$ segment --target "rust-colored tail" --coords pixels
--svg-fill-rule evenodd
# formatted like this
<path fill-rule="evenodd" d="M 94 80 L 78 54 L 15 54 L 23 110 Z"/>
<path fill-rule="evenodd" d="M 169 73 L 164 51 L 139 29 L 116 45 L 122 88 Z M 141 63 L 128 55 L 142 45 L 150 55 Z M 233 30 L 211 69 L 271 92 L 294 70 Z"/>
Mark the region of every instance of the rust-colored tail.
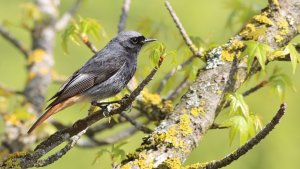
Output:
<path fill-rule="evenodd" d="M 36 121 L 28 131 L 27 133 L 29 134 L 37 127 L 52 115 L 72 105 L 82 99 L 82 97 L 80 96 L 76 96 L 72 97 L 55 105 L 51 107 Z"/>

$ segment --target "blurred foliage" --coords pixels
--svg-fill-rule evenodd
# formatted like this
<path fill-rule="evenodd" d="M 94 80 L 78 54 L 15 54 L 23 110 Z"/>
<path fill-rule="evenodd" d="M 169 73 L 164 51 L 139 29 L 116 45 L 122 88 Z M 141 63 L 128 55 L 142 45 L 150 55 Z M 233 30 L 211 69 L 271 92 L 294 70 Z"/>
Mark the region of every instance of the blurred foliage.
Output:
<path fill-rule="evenodd" d="M 92 164 L 93 164 L 93 165 L 97 163 L 100 158 L 105 153 L 107 153 L 110 157 L 112 163 L 119 162 L 124 159 L 126 154 L 125 150 L 121 148 L 123 146 L 128 143 L 126 141 L 122 141 L 122 142 L 116 144 L 112 144 L 110 149 L 105 148 L 100 150 L 97 154 Z"/>
<path fill-rule="evenodd" d="M 95 19 L 89 18 L 83 18 L 79 16 L 78 19 L 79 20 L 73 20 L 72 24 L 71 24 L 67 27 L 62 35 L 62 46 L 65 52 L 68 53 L 68 41 L 70 40 L 75 43 L 75 44 L 80 45 L 80 42 L 83 42 L 88 41 L 89 38 L 87 37 L 91 36 L 98 40 L 99 40 L 101 36 L 104 37 L 106 36 L 105 32 L 103 28 Z"/>
<path fill-rule="evenodd" d="M 279 97 L 281 101 L 284 101 L 285 96 L 286 92 L 286 88 L 289 87 L 295 91 L 296 91 L 296 89 L 290 77 L 286 74 L 281 71 L 280 68 L 276 67 L 275 67 L 271 75 L 268 80 L 268 86 L 270 86 L 272 90 L 276 91 L 277 92 Z"/>
<path fill-rule="evenodd" d="M 251 1 L 237 0 L 228 0 L 226 1 L 225 2 L 225 7 L 231 10 L 231 11 L 228 18 L 226 23 L 226 27 L 232 30 L 235 26 L 243 24 L 246 22 L 253 16 L 259 12 L 261 8 L 263 8 L 262 6 L 256 3 L 252 3 Z"/>
<path fill-rule="evenodd" d="M 243 143 L 261 129 L 262 124 L 261 119 L 268 121 L 275 112 L 280 101 L 284 100 L 288 102 L 288 112 L 281 124 L 271 135 L 245 157 L 225 168 L 235 169 L 242 168 L 248 169 L 255 168 L 269 168 L 277 169 L 286 168 L 299 168 L 300 151 L 294 151 L 300 148 L 298 143 L 299 137 L 297 127 L 299 117 L 299 96 L 291 92 L 287 88 L 299 88 L 300 82 L 297 76 L 288 77 L 291 67 L 296 76 L 300 70 L 295 68 L 299 55 L 291 44 L 278 51 L 270 51 L 266 45 L 249 41 L 247 45 L 248 63 L 248 69 L 256 57 L 261 64 L 270 55 L 274 57 L 289 53 L 293 64 L 273 63 L 263 68 L 267 71 L 274 70 L 266 78 L 269 88 L 263 89 L 244 99 L 240 94 L 245 89 L 257 84 L 258 79 L 252 78 L 238 92 L 228 96 L 228 100 L 231 104 L 230 111 L 222 120 L 222 125 L 229 128 L 229 139 L 224 139 L 226 132 L 222 131 L 210 131 L 188 159 L 187 163 L 212 160 L 223 156 L 235 148 L 235 138 L 239 137 L 239 144 Z M 172 5 L 195 45 L 205 49 L 209 49 L 226 41 L 234 34 L 228 33 L 224 27 L 235 31 L 240 29 L 248 19 L 264 7 L 267 1 L 250 1 L 234 0 L 212 1 L 207 0 L 191 2 L 170 0 Z M 158 57 L 162 54 L 168 55 L 162 67 L 148 87 L 151 91 L 166 73 L 190 57 L 191 53 L 185 45 L 168 13 L 164 7 L 162 1 L 154 0 L 150 2 L 141 0 L 132 2 L 128 18 L 127 29 L 137 30 L 149 37 L 153 37 L 164 43 L 154 43 L 154 50 L 149 49 L 150 53 L 142 51 L 139 57 L 138 70 L 136 74 L 137 79 L 143 79 L 156 62 Z M 86 52 L 84 45 L 79 48 L 75 44 L 82 44 L 83 37 L 87 38 L 92 37 L 96 40 L 107 35 L 104 31 L 104 26 L 109 38 L 93 42 L 99 49 L 104 46 L 107 41 L 116 34 L 122 1 L 114 1 L 104 0 L 102 1 L 88 1 L 79 12 L 80 16 L 73 20 L 66 30 L 56 39 L 56 44 L 62 43 L 64 47 L 63 51 L 68 51 L 73 57 L 61 57 L 63 52 L 60 45 L 56 45 L 55 54 L 55 68 L 59 72 L 68 75 L 83 64 L 90 54 Z M 112 162 L 122 159 L 125 153 L 130 152 L 140 145 L 143 134 L 138 133 L 131 137 L 126 146 L 122 142 L 114 145 L 91 149 L 85 149 L 75 148 L 56 163 L 45 168 L 109 168 Z M 25 64 L 16 51 L 4 40 L 0 38 L 2 57 L 6 62 L 0 62 L 0 81 L 15 89 L 22 89 L 26 78 Z M 29 27 L 35 22 L 43 18 L 32 2 L 28 0 L 24 0 L 21 5 L 19 0 L 3 1 L 0 7 L 0 19 L 16 23 L 15 18 L 20 18 L 23 25 Z M 12 98 L 9 93 L 0 89 L 0 112 L 6 112 L 2 116 L 8 115 L 11 122 L 18 123 L 15 119 L 28 120 L 30 112 L 24 111 L 22 103 L 25 101 L 21 98 Z M 202 67 L 204 63 L 196 59 L 173 76 L 166 85 L 164 92 L 171 90 L 187 75 L 191 81 L 195 78 L 198 68 Z M 86 111 L 80 111 L 79 106 L 75 106 L 53 117 L 67 124 L 72 124 L 75 120 L 86 116 Z M 11 32 L 26 44 L 31 44 L 27 33 L 12 28 Z M 126 124 L 102 133 L 98 136 L 104 138 L 129 126 Z M 61 1 L 62 5 L 61 10 L 65 12 L 73 1 Z M 49 88 L 49 96 L 58 90 L 59 85 L 55 84 Z M 251 37 L 258 37 L 265 32 L 266 28 L 262 28 Z M 280 99 L 271 94 L 269 89 L 276 92 Z M 274 163 L 278 159 L 278 155 L 283 163 Z M 167 51 L 166 48 L 175 49 L 173 53 Z M 281 69 L 272 69 L 278 64 Z M 120 97 L 127 91 L 123 90 Z M 95 158 L 94 165 L 90 162 Z M 21 10 L 15 7 L 21 6 Z M 257 114 L 252 112 L 264 112 Z M 234 146 L 229 147 L 228 143 Z"/>

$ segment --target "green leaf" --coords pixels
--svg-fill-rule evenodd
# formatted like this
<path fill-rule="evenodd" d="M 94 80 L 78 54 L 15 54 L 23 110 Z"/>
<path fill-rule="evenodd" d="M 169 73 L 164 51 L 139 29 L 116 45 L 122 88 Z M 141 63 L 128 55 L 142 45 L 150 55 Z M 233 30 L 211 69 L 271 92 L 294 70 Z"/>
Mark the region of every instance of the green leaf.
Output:
<path fill-rule="evenodd" d="M 81 37 L 87 37 L 90 35 L 96 39 L 97 40 L 101 39 L 100 38 L 100 36 L 104 37 L 106 36 L 105 32 L 103 28 L 96 20 L 89 18 L 83 18 L 79 16 L 79 17 L 78 21 L 74 20 L 74 22 L 68 26 L 65 30 L 62 35 L 62 46 L 65 52 L 68 53 L 68 41 L 70 40 L 79 46 L 82 41 Z"/>
<path fill-rule="evenodd" d="M 246 55 L 248 56 L 247 61 L 247 71 L 249 72 L 251 68 L 253 62 L 255 58 L 257 59 L 259 63 L 262 68 L 262 70 L 265 70 L 265 63 L 267 59 L 267 53 L 271 51 L 271 49 L 268 45 L 251 40 L 250 41 L 246 41 L 245 43 L 247 46 L 246 48 L 241 55 L 241 57 L 245 57 Z"/>
<path fill-rule="evenodd" d="M 281 101 L 285 99 L 284 98 L 286 92 L 286 88 L 289 87 L 295 91 L 297 91 L 296 90 L 292 82 L 292 81 L 289 76 L 281 72 L 278 67 L 276 67 L 273 72 L 271 76 L 269 77 L 268 82 L 268 86 L 269 86 L 278 93 L 279 97 Z"/>
<path fill-rule="evenodd" d="M 227 120 L 220 125 L 222 127 L 230 127 L 229 135 L 230 141 L 230 143 L 231 145 L 234 139 L 237 135 L 239 132 L 240 136 L 240 144 L 241 144 L 245 143 L 248 139 L 249 138 L 248 129 L 248 124 L 246 120 L 243 116 L 237 115 L 232 117 L 228 120 Z"/>
<path fill-rule="evenodd" d="M 240 115 L 238 114 L 243 115 L 248 118 L 249 114 L 249 108 L 244 99 L 242 95 L 238 93 L 233 93 L 235 94 L 228 94 L 227 96 L 227 100 L 231 101 L 230 102 L 230 113 L 228 114 L 233 115 L 237 115 L 235 114 Z"/>
<path fill-rule="evenodd" d="M 152 64 L 156 66 L 158 63 L 161 56 L 165 56 L 167 55 L 166 51 L 166 47 L 163 43 L 159 42 L 156 42 L 155 44 L 151 46 L 151 48 L 146 49 L 151 51 L 150 52 L 149 56 L 150 60 L 152 63 Z"/>
<path fill-rule="evenodd" d="M 100 151 L 96 153 L 96 156 L 92 163 L 93 166 L 101 157 L 102 157 L 104 153 L 106 153 L 110 154 L 110 151 L 106 149 L 101 149 Z"/>
<path fill-rule="evenodd" d="M 285 49 L 285 52 L 289 53 L 290 55 L 291 62 L 293 71 L 293 74 L 295 74 L 297 65 L 300 60 L 300 55 L 293 44 L 291 44 L 291 43 L 287 45 Z"/>

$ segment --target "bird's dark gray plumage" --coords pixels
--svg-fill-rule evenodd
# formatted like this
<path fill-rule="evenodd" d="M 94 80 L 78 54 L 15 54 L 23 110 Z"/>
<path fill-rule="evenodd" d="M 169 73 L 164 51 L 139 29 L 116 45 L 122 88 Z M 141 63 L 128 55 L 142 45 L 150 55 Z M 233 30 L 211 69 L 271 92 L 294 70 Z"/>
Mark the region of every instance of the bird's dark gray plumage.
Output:
<path fill-rule="evenodd" d="M 65 82 L 59 90 L 50 100 L 54 99 L 45 110 L 47 110 L 35 123 L 29 130 L 28 134 L 36 127 L 53 114 L 80 101 L 86 100 L 93 101 L 104 99 L 115 95 L 121 91 L 125 87 L 136 71 L 137 59 L 138 54 L 143 45 L 148 42 L 155 41 L 152 39 L 147 39 L 140 33 L 133 31 L 129 31 L 125 32 L 121 32 L 114 38 L 102 49 L 91 58 Z"/>

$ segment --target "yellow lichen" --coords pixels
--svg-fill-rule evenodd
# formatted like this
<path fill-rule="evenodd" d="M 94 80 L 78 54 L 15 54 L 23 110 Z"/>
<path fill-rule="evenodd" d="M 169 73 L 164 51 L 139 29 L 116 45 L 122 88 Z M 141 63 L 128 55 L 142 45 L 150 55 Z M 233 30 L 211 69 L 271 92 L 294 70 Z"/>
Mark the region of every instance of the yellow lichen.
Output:
<path fill-rule="evenodd" d="M 168 159 L 164 161 L 163 166 L 169 169 L 181 169 L 181 162 L 179 158 L 168 158 Z"/>
<path fill-rule="evenodd" d="M 237 39 L 234 39 L 232 42 L 231 47 L 230 45 L 229 50 L 235 50 L 243 48 L 245 45 L 243 42 Z"/>
<path fill-rule="evenodd" d="M 174 107 L 172 101 L 171 100 L 167 100 L 163 102 L 163 112 L 169 113 L 173 111 Z"/>
<path fill-rule="evenodd" d="M 279 43 L 280 42 L 284 39 L 281 35 L 275 35 L 274 39 L 275 37 L 275 42 Z"/>
<path fill-rule="evenodd" d="M 190 121 L 191 121 L 189 116 L 186 114 L 184 114 L 183 116 L 182 114 L 179 125 L 179 129 L 181 130 L 183 135 L 186 136 L 192 133 L 193 130 L 191 126 L 190 125 Z"/>
<path fill-rule="evenodd" d="M 278 28 L 280 32 L 278 33 L 280 34 L 275 36 L 275 40 L 276 42 L 280 42 L 284 39 L 283 36 L 286 36 L 289 32 L 289 25 L 287 21 L 285 20 L 280 20 L 282 21 L 278 21 L 277 24 Z"/>
<path fill-rule="evenodd" d="M 226 61 L 230 61 L 228 62 L 233 61 L 234 57 L 234 55 L 228 51 L 226 50 L 222 50 L 221 55 L 222 60 Z"/>
<path fill-rule="evenodd" d="M 140 168 L 145 169 L 152 169 L 153 167 L 153 162 L 149 162 L 149 160 L 148 156 L 145 152 L 141 152 L 139 155 L 139 158 L 133 162 L 134 164 L 139 166 Z"/>
<path fill-rule="evenodd" d="M 177 139 L 178 129 L 177 131 L 176 126 L 173 126 L 169 128 L 165 134 L 165 141 L 170 142 L 174 147 L 178 147 L 179 145 Z"/>
<path fill-rule="evenodd" d="M 49 73 L 50 72 L 48 68 L 44 67 L 42 67 L 39 69 L 39 73 L 42 75 L 45 75 Z"/>
<path fill-rule="evenodd" d="M 132 167 L 132 165 L 128 163 L 120 167 L 120 169 L 131 169 Z"/>
<path fill-rule="evenodd" d="M 166 139 L 166 133 L 155 133 L 153 136 L 155 143 L 156 144 L 158 144 L 164 142 Z"/>
<path fill-rule="evenodd" d="M 36 77 L 36 73 L 32 72 L 31 71 L 28 75 L 28 81 L 29 81 L 35 78 Z"/>
<path fill-rule="evenodd" d="M 279 7 L 279 3 L 278 0 L 272 0 L 272 2 L 275 6 Z"/>
<path fill-rule="evenodd" d="M 256 28 L 254 24 L 248 23 L 250 24 L 247 24 L 244 28 L 244 29 L 238 34 L 244 37 L 248 37 L 251 32 L 255 32 L 256 30 Z"/>
<path fill-rule="evenodd" d="M 182 167 L 182 169 L 198 169 L 202 168 L 207 164 L 205 163 L 197 163 L 193 164 Z"/>
<path fill-rule="evenodd" d="M 195 107 L 191 109 L 191 114 L 195 117 L 200 116 L 198 115 L 203 115 L 205 113 L 203 107 Z"/>
<path fill-rule="evenodd" d="M 33 51 L 29 56 L 27 62 L 29 64 L 37 63 L 42 61 L 45 55 L 45 51 L 42 49 L 37 49 Z"/>
<path fill-rule="evenodd" d="M 141 92 L 144 100 L 144 103 L 147 105 L 155 105 L 159 107 L 160 108 L 162 108 L 162 103 L 161 105 L 162 100 L 159 94 L 155 94 L 151 93 L 147 90 L 145 90 Z"/>
<path fill-rule="evenodd" d="M 270 26 L 273 25 L 272 19 L 271 21 L 266 15 L 266 13 L 262 13 L 264 14 L 260 14 L 253 17 L 256 21 L 262 24 L 265 24 Z"/>

